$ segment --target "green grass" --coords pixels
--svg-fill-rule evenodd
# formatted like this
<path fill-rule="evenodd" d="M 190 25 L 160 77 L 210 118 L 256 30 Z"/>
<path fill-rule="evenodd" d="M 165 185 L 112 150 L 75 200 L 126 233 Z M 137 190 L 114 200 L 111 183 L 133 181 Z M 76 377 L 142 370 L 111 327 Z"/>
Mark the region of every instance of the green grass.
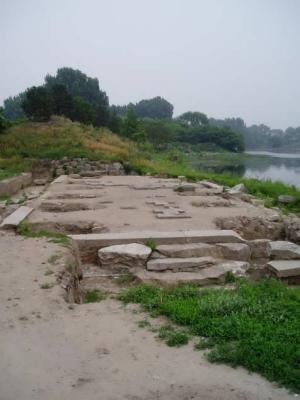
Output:
<path fill-rule="evenodd" d="M 63 246 L 69 246 L 71 243 L 71 239 L 66 235 L 61 233 L 46 231 L 40 231 L 36 232 L 32 230 L 31 224 L 27 222 L 23 222 L 18 226 L 17 231 L 17 233 L 21 235 L 26 237 L 37 238 L 42 238 L 40 237 L 48 238 L 50 242 L 62 245 Z"/>
<path fill-rule="evenodd" d="M 106 297 L 105 293 L 104 293 L 100 291 L 95 289 L 96 290 L 91 290 L 85 293 L 84 302 L 85 303 L 92 303 L 99 302 L 105 299 Z"/>
<path fill-rule="evenodd" d="M 180 347 L 188 343 L 189 339 L 189 336 L 184 331 L 176 329 L 171 325 L 167 324 L 160 327 L 158 332 L 158 337 L 164 341 L 168 346 L 173 347 Z"/>
<path fill-rule="evenodd" d="M 52 117 L 50 121 L 46 123 L 42 123 L 24 122 L 8 128 L 6 132 L 0 136 L 0 157 L 7 159 L 23 160 L 30 159 L 36 160 L 45 158 L 58 159 L 65 157 L 75 158 L 80 157 L 98 160 L 124 160 L 128 159 L 130 153 L 135 150 L 135 145 L 126 140 L 119 137 L 106 128 L 99 128 L 74 122 L 62 117 Z"/>
<path fill-rule="evenodd" d="M 189 329 L 192 334 L 202 338 L 196 348 L 208 348 L 208 359 L 212 362 L 220 362 L 229 364 L 233 366 L 243 366 L 250 370 L 261 374 L 268 379 L 295 391 L 300 391 L 300 287 L 289 288 L 279 281 L 268 279 L 253 284 L 246 280 L 240 280 L 234 284 L 233 289 L 200 289 L 193 285 L 181 285 L 169 288 L 164 288 L 153 285 L 141 284 L 121 292 L 120 299 L 125 303 L 138 303 L 153 315 L 165 315 L 174 323 L 184 326 Z"/>
<path fill-rule="evenodd" d="M 152 251 L 156 249 L 157 248 L 157 244 L 155 240 L 150 238 L 145 241 L 145 246 L 149 247 Z"/>

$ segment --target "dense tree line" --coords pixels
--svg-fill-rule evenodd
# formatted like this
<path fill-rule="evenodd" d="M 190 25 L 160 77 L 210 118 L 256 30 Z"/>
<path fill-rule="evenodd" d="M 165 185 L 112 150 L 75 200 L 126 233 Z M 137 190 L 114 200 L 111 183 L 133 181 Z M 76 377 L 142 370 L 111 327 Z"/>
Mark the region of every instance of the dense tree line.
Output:
<path fill-rule="evenodd" d="M 150 99 L 146 99 L 142 100 L 135 104 L 131 103 L 127 105 L 122 106 L 112 105 L 111 108 L 115 113 L 121 116 L 125 116 L 129 110 L 134 111 L 138 118 L 166 119 L 171 119 L 173 114 L 173 105 L 165 99 L 159 96 Z"/>
<path fill-rule="evenodd" d="M 58 69 L 56 75 L 46 75 L 44 84 L 40 86 L 33 86 L 17 96 L 6 99 L 4 103 L 4 117 L 14 120 L 26 117 L 33 121 L 48 121 L 53 114 L 67 117 L 72 120 L 96 126 L 108 126 L 114 132 L 139 142 L 149 142 L 159 150 L 178 143 L 181 147 L 185 144 L 193 146 L 207 143 L 231 151 L 243 151 L 243 140 L 240 134 L 227 127 L 213 127 L 209 125 L 209 120 L 204 113 L 196 111 L 188 111 L 173 120 L 173 105 L 165 99 L 158 96 L 151 99 L 144 99 L 135 104 L 131 103 L 125 106 L 109 106 L 109 100 L 107 94 L 100 88 L 98 79 L 89 77 L 80 71 L 65 67 Z"/>
<path fill-rule="evenodd" d="M 300 151 L 300 127 L 294 128 L 289 127 L 285 131 L 280 129 L 273 129 L 264 124 L 256 124 L 249 126 L 246 125 L 243 119 L 238 118 L 215 119 L 211 118 L 209 120 L 209 124 L 213 126 L 226 127 L 240 133 L 244 137 L 246 149 L 266 149 L 273 150 Z"/>

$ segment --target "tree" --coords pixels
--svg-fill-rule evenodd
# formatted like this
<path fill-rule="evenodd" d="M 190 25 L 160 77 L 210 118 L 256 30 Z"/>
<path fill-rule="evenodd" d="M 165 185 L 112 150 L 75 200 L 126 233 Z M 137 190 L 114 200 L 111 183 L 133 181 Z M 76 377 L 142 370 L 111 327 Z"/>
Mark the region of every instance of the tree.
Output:
<path fill-rule="evenodd" d="M 188 111 L 179 116 L 178 119 L 179 120 L 191 126 L 194 126 L 207 125 L 208 123 L 209 122 L 207 117 L 206 114 L 199 112 L 194 112 Z"/>
<path fill-rule="evenodd" d="M 144 120 L 142 123 L 143 128 L 144 132 L 145 130 L 146 138 L 157 147 L 165 147 L 166 144 L 170 142 L 174 139 L 174 135 L 172 129 L 168 123 L 164 121 L 158 120 Z"/>
<path fill-rule="evenodd" d="M 53 113 L 57 115 L 61 115 L 65 116 L 69 118 L 72 118 L 74 106 L 74 102 L 72 97 L 68 92 L 65 86 L 61 84 L 54 84 L 50 89 L 49 91 L 53 101 Z"/>
<path fill-rule="evenodd" d="M 91 105 L 94 111 L 94 118 L 93 123 L 97 126 L 107 126 L 110 117 L 109 108 L 109 100 L 107 94 L 99 88 L 99 82 L 97 78 L 92 78 L 83 73 L 79 70 L 75 70 L 71 68 L 65 67 L 57 70 L 56 76 L 47 75 L 45 78 L 45 84 L 47 88 L 50 88 L 57 84 L 65 86 L 69 94 L 73 97 L 82 98 Z"/>
<path fill-rule="evenodd" d="M 25 97 L 22 104 L 22 107 L 25 113 L 28 118 L 34 121 L 48 121 L 53 113 L 54 109 L 54 105 L 52 97 L 48 90 L 44 87 L 41 86 L 37 87 L 33 86 L 32 88 L 28 89 L 25 93 Z"/>
<path fill-rule="evenodd" d="M 80 97 L 75 97 L 73 100 L 73 108 L 71 118 L 73 120 L 78 121 L 85 124 L 93 124 L 93 123 L 95 119 L 95 111 L 92 105 L 87 101 Z"/>
<path fill-rule="evenodd" d="M 0 134 L 4 132 L 8 126 L 8 121 L 5 119 L 4 114 L 4 110 L 1 106 L 0 109 Z"/>
<path fill-rule="evenodd" d="M 12 97 L 8 97 L 8 98 L 4 100 L 4 117 L 7 119 L 12 120 L 16 120 L 21 119 L 25 117 L 25 114 L 22 108 L 22 103 L 25 97 L 25 93 L 23 92 L 16 96 Z"/>
<path fill-rule="evenodd" d="M 151 99 L 143 100 L 135 104 L 135 111 L 138 117 L 141 118 L 165 119 L 171 119 L 173 114 L 173 105 L 163 98 L 158 96 Z"/>
<path fill-rule="evenodd" d="M 126 116 L 123 122 L 122 130 L 121 130 L 123 135 L 129 138 L 132 138 L 139 130 L 139 126 L 137 117 L 135 112 L 133 108 L 131 106 L 127 112 Z"/>
<path fill-rule="evenodd" d="M 117 134 L 121 132 L 122 118 L 118 116 L 116 112 L 111 112 L 110 115 L 110 119 L 108 125 L 109 129 L 114 133 L 118 133 Z"/>

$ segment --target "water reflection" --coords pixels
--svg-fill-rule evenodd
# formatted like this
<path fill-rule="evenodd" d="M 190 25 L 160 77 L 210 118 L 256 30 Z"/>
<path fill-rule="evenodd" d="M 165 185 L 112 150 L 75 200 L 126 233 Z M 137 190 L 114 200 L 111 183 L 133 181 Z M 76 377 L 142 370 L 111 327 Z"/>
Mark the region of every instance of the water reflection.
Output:
<path fill-rule="evenodd" d="M 220 173 L 229 173 L 241 176 L 263 179 L 270 179 L 274 181 L 280 181 L 300 187 L 300 154 L 285 154 L 266 152 L 252 151 L 254 152 L 247 152 L 248 157 L 236 157 L 231 160 L 229 159 L 225 162 L 215 154 L 213 162 L 204 162 L 199 159 L 192 162 L 193 167 L 198 169 Z"/>

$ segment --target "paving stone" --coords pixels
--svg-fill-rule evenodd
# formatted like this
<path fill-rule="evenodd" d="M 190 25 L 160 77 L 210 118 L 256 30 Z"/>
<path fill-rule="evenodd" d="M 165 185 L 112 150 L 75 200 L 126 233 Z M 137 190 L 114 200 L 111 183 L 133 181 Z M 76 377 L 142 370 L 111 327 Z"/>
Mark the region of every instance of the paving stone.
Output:
<path fill-rule="evenodd" d="M 202 269 L 196 272 L 157 272 L 145 270 L 140 270 L 135 273 L 136 277 L 141 281 L 147 283 L 175 284 L 182 283 L 195 283 L 201 285 L 224 284 L 226 276 L 229 272 L 233 273 L 236 276 L 245 276 L 247 271 L 250 267 L 248 262 L 232 261 L 229 263 L 222 263 L 205 268 Z"/>
<path fill-rule="evenodd" d="M 271 252 L 271 258 L 276 259 L 286 260 L 291 259 L 300 259 L 300 246 L 291 242 L 285 241 L 272 241 L 270 242 Z"/>
<path fill-rule="evenodd" d="M 251 253 L 250 249 L 248 245 L 243 243 L 223 243 L 221 244 L 217 244 L 217 246 L 221 251 L 223 258 L 232 260 L 243 261 L 249 261 L 251 254 Z"/>
<path fill-rule="evenodd" d="M 34 209 L 29 207 L 23 206 L 21 206 L 15 211 L 6 218 L 3 221 L 0 226 L 0 228 L 5 229 L 14 228 L 18 226 L 25 218 L 29 216 L 29 215 L 33 210 Z"/>
<path fill-rule="evenodd" d="M 296 276 L 300 276 L 300 261 L 298 260 L 273 260 L 275 261 L 270 261 L 268 264 L 268 268 L 273 272 L 274 272 L 277 277 L 282 278 L 292 277 Z"/>
<path fill-rule="evenodd" d="M 195 271 L 204 268 L 210 267 L 216 263 L 215 259 L 212 257 L 193 257 L 189 258 L 169 258 L 157 259 L 148 261 L 147 266 L 147 270 L 159 272 L 163 271 L 170 270 L 174 272 L 185 271 Z"/>
<path fill-rule="evenodd" d="M 217 248 L 215 245 L 211 245 L 206 243 L 189 243 L 187 244 L 181 244 L 161 245 L 157 246 L 155 250 L 162 255 L 168 257 L 181 258 L 199 257 L 210 256 L 220 258 L 222 254 L 221 249 Z"/>

